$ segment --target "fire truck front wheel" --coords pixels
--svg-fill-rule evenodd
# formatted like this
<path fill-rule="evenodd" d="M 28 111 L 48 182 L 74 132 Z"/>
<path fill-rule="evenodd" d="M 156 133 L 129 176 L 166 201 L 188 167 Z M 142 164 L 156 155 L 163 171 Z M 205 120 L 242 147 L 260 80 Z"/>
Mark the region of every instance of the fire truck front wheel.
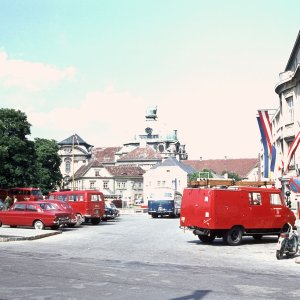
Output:
<path fill-rule="evenodd" d="M 243 233 L 243 229 L 240 227 L 236 227 L 238 226 L 234 227 L 224 233 L 223 238 L 224 242 L 231 246 L 236 246 L 240 244 L 242 240 Z"/>

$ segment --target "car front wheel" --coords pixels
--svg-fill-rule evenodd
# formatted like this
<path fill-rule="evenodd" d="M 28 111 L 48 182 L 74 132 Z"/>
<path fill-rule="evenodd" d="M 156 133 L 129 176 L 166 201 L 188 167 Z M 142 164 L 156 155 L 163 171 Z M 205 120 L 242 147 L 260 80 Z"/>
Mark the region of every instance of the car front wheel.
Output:
<path fill-rule="evenodd" d="M 43 222 L 39 220 L 38 220 L 34 222 L 34 228 L 37 230 L 43 230 L 45 227 Z"/>

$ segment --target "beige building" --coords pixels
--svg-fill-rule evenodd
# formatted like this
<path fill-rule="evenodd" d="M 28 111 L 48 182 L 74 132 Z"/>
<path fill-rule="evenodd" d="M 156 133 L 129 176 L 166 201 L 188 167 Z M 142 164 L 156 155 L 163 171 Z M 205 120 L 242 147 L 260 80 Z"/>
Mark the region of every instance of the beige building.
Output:
<path fill-rule="evenodd" d="M 282 187 L 284 193 L 288 188 L 288 182 L 292 177 L 299 176 L 300 162 L 300 147 L 297 148 L 287 169 L 287 162 L 288 152 L 292 142 L 300 131 L 300 30 L 284 71 L 279 74 L 279 80 L 275 87 L 275 92 L 277 93 L 279 101 L 279 106 L 275 109 L 270 111 L 272 128 L 273 142 L 276 148 L 276 164 L 272 179 L 276 181 L 276 187 Z M 263 151 L 261 151 L 260 159 L 261 169 L 263 171 Z M 294 209 L 297 203 L 294 201 L 293 202 Z M 295 195 L 292 193 L 293 200 L 295 200 Z"/>

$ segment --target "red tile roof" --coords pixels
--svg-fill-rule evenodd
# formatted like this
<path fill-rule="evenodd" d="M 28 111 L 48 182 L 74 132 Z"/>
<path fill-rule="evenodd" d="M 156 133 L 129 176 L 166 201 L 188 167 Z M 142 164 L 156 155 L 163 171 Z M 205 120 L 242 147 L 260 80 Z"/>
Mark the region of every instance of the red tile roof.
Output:
<path fill-rule="evenodd" d="M 98 147 L 93 149 L 93 157 L 97 160 L 102 163 L 114 163 L 115 161 L 115 153 L 119 151 L 122 148 L 120 147 L 101 147 L 103 148 Z"/>
<path fill-rule="evenodd" d="M 224 171 L 228 172 L 232 172 L 237 174 L 241 177 L 246 177 L 251 170 L 257 166 L 258 166 L 258 158 L 250 158 L 246 159 L 227 159 L 205 160 L 191 160 L 181 161 L 185 164 L 190 166 L 199 171 L 203 170 L 204 169 L 209 169 L 213 171 L 217 174 L 221 175 Z"/>
<path fill-rule="evenodd" d="M 119 159 L 118 161 L 144 161 L 151 160 L 160 161 L 162 160 L 162 156 L 149 146 L 148 146 L 144 148 L 138 147 L 136 148 Z"/>
<path fill-rule="evenodd" d="M 124 177 L 142 177 L 142 176 L 145 172 L 141 167 L 133 166 L 107 166 L 106 168 L 113 176 Z"/>

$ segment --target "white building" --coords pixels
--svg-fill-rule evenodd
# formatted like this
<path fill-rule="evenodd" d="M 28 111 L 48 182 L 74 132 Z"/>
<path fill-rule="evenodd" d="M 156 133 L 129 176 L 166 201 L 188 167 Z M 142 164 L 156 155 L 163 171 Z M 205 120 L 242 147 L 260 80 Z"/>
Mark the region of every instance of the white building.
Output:
<path fill-rule="evenodd" d="M 174 157 L 169 157 L 161 163 L 156 165 L 149 170 L 143 175 L 144 187 L 144 200 L 147 204 L 147 197 L 150 193 L 153 188 L 166 187 L 171 188 L 178 192 L 182 194 L 185 187 L 187 187 L 188 179 L 188 175 L 194 173 L 195 169 L 182 163 L 183 162 L 179 161 Z"/>
<path fill-rule="evenodd" d="M 272 180 L 275 180 L 277 186 L 282 188 L 284 193 L 288 189 L 287 185 L 290 178 L 297 176 L 299 176 L 300 160 L 300 147 L 297 148 L 287 170 L 282 169 L 282 163 L 287 167 L 287 158 L 289 149 L 291 144 L 300 130 L 300 30 L 284 71 L 279 74 L 279 81 L 274 88 L 279 97 L 279 107 L 275 109 L 271 119 L 273 139 L 277 155 L 275 169 Z M 261 152 L 260 160 L 263 171 L 263 152 Z M 292 203 L 295 207 L 295 202 Z"/>

